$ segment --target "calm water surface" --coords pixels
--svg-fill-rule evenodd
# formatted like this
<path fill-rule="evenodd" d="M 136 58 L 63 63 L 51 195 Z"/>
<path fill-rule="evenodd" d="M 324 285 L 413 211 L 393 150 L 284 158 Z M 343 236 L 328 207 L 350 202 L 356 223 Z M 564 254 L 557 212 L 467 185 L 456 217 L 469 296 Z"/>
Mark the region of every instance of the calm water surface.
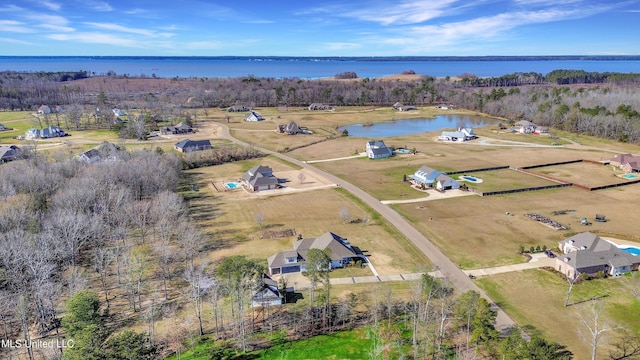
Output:
<path fill-rule="evenodd" d="M 345 129 L 349 132 L 349 136 L 358 137 L 376 138 L 398 136 L 449 129 L 455 130 L 460 127 L 468 127 L 472 128 L 497 124 L 499 121 L 492 118 L 478 116 L 453 114 L 454 115 L 439 115 L 434 118 L 421 118 L 394 120 L 393 121 L 369 124 L 356 124 L 337 128 L 340 133 Z"/>
<path fill-rule="evenodd" d="M 172 58 L 138 57 L 14 57 L 0 56 L 0 71 L 8 70 L 33 72 L 40 71 L 86 71 L 93 75 L 103 75 L 113 71 L 117 75 L 160 77 L 166 78 L 177 77 L 183 78 L 200 77 L 241 77 L 251 75 L 258 77 L 311 79 L 331 77 L 341 72 L 352 71 L 362 78 L 375 78 L 398 74 L 412 69 L 417 74 L 439 77 L 454 76 L 469 73 L 482 77 L 500 76 L 517 72 L 536 72 L 544 75 L 556 69 L 570 69 L 603 72 L 640 72 L 640 60 L 563 60 L 443 61 L 406 61 L 402 60 L 380 61 L 289 59 L 285 60 L 275 59 Z"/>

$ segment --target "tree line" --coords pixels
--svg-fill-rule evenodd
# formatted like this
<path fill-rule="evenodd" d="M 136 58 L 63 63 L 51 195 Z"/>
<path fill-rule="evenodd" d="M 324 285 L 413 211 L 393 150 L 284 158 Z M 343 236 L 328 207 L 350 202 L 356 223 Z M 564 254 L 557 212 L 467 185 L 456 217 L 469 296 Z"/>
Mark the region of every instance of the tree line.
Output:
<path fill-rule="evenodd" d="M 638 93 L 638 74 L 584 72 L 580 70 L 556 70 L 544 75 L 537 73 L 517 73 L 488 78 L 480 78 L 472 74 L 462 74 L 456 78 L 437 79 L 427 76 L 413 80 L 389 80 L 361 78 L 346 81 L 329 79 L 307 80 L 295 78 L 259 78 L 251 76 L 238 78 L 161 79 L 153 78 L 132 78 L 113 75 L 106 77 L 60 82 L 61 77 L 24 73 L 3 77 L 0 84 L 0 110 L 36 110 L 41 104 L 59 105 L 61 111 L 34 117 L 34 127 L 53 124 L 68 129 L 106 128 L 119 130 L 123 136 L 144 138 L 150 124 L 162 119 L 170 122 L 197 121 L 194 111 L 200 109 L 206 113 L 212 108 L 225 108 L 238 103 L 252 107 L 277 106 L 285 110 L 290 107 L 301 108 L 311 103 L 318 102 L 338 106 L 389 106 L 397 102 L 409 105 L 427 106 L 443 102 L 515 121 L 525 119 L 540 125 L 625 142 L 640 143 L 638 112 L 640 108 Z M 126 112 L 144 114 L 144 117 L 125 117 L 121 125 L 115 124 L 111 108 L 120 108 Z"/>

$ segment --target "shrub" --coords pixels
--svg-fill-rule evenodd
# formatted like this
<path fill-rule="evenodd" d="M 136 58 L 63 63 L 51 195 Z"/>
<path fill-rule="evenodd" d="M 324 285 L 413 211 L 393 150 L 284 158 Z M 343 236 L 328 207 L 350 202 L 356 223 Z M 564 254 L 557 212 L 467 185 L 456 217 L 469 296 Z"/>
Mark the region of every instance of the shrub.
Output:
<path fill-rule="evenodd" d="M 356 73 L 352 71 L 346 71 L 348 72 L 344 72 L 336 74 L 335 77 L 337 79 L 355 79 L 358 77 Z"/>

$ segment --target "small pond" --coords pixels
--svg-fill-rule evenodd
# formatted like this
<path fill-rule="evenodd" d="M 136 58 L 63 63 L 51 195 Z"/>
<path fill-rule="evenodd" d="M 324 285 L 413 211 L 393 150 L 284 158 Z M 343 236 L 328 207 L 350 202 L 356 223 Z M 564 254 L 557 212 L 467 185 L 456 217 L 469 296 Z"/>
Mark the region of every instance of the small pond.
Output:
<path fill-rule="evenodd" d="M 346 129 L 351 137 L 360 137 L 375 138 L 407 135 L 425 132 L 438 131 L 442 129 L 456 129 L 460 127 L 466 127 L 473 128 L 483 126 L 494 125 L 500 122 L 497 119 L 486 117 L 470 115 L 454 114 L 450 115 L 439 115 L 433 118 L 425 118 L 403 119 L 377 123 L 356 124 L 337 128 L 337 132 L 341 132 Z"/>

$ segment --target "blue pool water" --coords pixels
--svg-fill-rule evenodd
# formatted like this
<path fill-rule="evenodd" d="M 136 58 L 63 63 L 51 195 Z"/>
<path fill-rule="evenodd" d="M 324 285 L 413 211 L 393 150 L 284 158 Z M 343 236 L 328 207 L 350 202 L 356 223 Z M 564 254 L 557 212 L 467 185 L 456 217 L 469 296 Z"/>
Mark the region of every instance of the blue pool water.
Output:
<path fill-rule="evenodd" d="M 228 188 L 233 189 L 237 188 L 238 186 L 238 184 L 237 183 L 229 182 L 225 184 Z"/>
<path fill-rule="evenodd" d="M 621 248 L 621 250 L 625 251 L 637 256 L 640 256 L 640 249 L 638 248 L 632 247 L 628 247 L 626 248 Z"/>
<path fill-rule="evenodd" d="M 631 174 L 626 174 L 622 176 L 623 178 L 628 179 L 634 179 L 638 177 L 636 174 L 629 173 Z"/>
<path fill-rule="evenodd" d="M 477 180 L 477 178 L 470 176 L 462 176 L 462 178 L 465 178 L 463 179 L 468 180 L 472 182 L 476 182 Z"/>

